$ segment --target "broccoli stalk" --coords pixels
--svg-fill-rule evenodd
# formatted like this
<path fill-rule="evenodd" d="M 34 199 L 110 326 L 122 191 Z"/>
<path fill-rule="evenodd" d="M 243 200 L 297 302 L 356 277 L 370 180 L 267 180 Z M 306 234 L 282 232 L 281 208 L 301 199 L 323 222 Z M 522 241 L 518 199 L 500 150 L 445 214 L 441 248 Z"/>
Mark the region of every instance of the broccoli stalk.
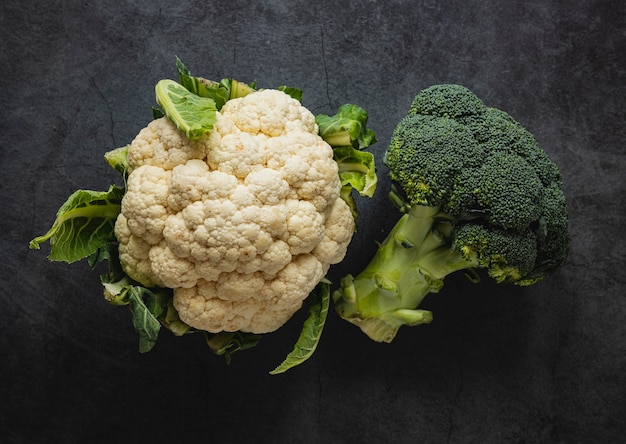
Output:
<path fill-rule="evenodd" d="M 440 207 L 415 205 L 407 207 L 408 212 L 401 217 L 382 244 L 369 264 L 356 278 L 350 275 L 343 278 L 340 290 L 334 293 L 337 311 L 345 319 L 357 325 L 372 339 L 379 342 L 391 342 L 402 325 L 414 326 L 431 322 L 432 312 L 416 308 L 429 293 L 436 293 L 443 287 L 443 278 L 456 271 L 472 268 L 478 266 L 478 261 L 466 259 L 451 243 L 450 237 L 452 222 L 449 216 L 441 212 Z M 401 198 L 392 190 L 392 201 L 399 202 Z"/>
<path fill-rule="evenodd" d="M 561 187 L 561 176 L 557 167 L 537 144 L 533 136 L 505 112 L 487 107 L 470 91 L 459 85 L 438 85 L 419 92 L 409 111 L 396 127 L 384 158 L 393 185 L 390 197 L 402 215 L 365 269 L 355 277 L 349 275 L 342 279 L 340 288 L 333 294 L 336 309 L 340 316 L 359 327 L 375 341 L 391 342 L 402 325 L 413 326 L 432 321 L 432 312 L 417 308 L 428 294 L 440 291 L 448 274 L 463 270 L 476 282 L 476 269 L 483 269 L 494 281 L 526 286 L 538 282 L 558 269 L 566 259 L 569 243 L 566 202 Z"/>

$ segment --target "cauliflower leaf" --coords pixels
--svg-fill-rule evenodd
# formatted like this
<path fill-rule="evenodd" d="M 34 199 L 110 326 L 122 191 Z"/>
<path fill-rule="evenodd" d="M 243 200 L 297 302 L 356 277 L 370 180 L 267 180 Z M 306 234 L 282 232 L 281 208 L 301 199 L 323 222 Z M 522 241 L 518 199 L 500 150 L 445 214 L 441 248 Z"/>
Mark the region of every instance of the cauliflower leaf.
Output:
<path fill-rule="evenodd" d="M 216 120 L 216 105 L 214 99 L 199 96 L 191 92 L 181 84 L 169 79 L 162 79 L 157 84 L 155 88 L 156 98 L 157 102 L 162 109 L 164 113 L 176 126 L 180 130 L 185 133 L 188 139 L 194 140 L 211 131 Z"/>
<path fill-rule="evenodd" d="M 375 161 L 373 153 L 361 151 L 377 141 L 373 130 L 367 127 L 368 113 L 362 108 L 353 104 L 345 104 L 340 106 L 337 113 L 333 116 L 318 114 L 315 119 L 318 126 L 320 135 L 333 149 L 333 157 L 339 168 L 339 175 L 342 187 L 340 196 L 349 206 L 356 221 L 358 213 L 352 192 L 353 188 L 362 196 L 372 197 L 375 191 L 378 182 Z"/>
<path fill-rule="evenodd" d="M 316 349 L 320 339 L 327 318 L 330 302 L 330 282 L 326 280 L 322 280 L 311 293 L 308 298 L 311 302 L 309 310 L 309 316 L 305 321 L 299 337 L 293 349 L 281 364 L 269 373 L 273 375 L 282 373 L 302 363 L 312 356 Z"/>
<path fill-rule="evenodd" d="M 89 256 L 115 238 L 114 233 L 114 225 L 121 208 L 121 202 L 124 192 L 124 188 L 112 185 L 108 191 L 76 190 L 59 209 L 52 227 L 43 235 L 37 237 L 30 241 L 29 248 L 34 249 L 39 249 L 41 244 L 49 241 L 51 249 L 48 258 L 52 261 L 63 261 L 71 263 Z"/>

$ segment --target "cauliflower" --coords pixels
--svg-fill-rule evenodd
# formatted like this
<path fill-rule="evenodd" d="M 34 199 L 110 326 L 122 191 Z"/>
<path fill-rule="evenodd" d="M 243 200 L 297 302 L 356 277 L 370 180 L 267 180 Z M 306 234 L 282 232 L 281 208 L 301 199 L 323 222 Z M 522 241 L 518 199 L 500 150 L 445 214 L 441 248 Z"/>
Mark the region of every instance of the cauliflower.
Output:
<path fill-rule="evenodd" d="M 30 240 L 29 248 L 36 249 L 49 241 L 49 259 L 71 263 L 86 258 L 93 269 L 99 262 L 108 261 L 108 271 L 100 275 L 106 301 L 117 306 L 128 306 L 139 341 L 139 352 L 151 351 L 163 326 L 179 337 L 193 331 L 204 331 L 207 344 L 215 354 L 225 356 L 228 363 L 233 352 L 256 346 L 262 334 L 277 330 L 307 301 L 309 313 L 293 350 L 271 374 L 281 373 L 311 357 L 322 333 L 331 301 L 330 282 L 324 278 L 331 265 L 342 261 L 353 235 L 358 212 L 352 191 L 371 198 L 377 182 L 374 154 L 362 151 L 376 141 L 374 131 L 367 127 L 368 113 L 357 105 L 343 104 L 334 115 L 314 115 L 301 104 L 302 90 L 282 85 L 276 90 L 257 90 L 255 85 L 227 78 L 217 82 L 193 76 L 177 57 L 176 66 L 181 82 L 162 78 L 155 86 L 157 108 L 153 108 L 154 120 L 141 130 L 130 144 L 105 153 L 105 161 L 123 176 L 124 186 L 111 185 L 108 191 L 79 189 L 58 209 L 55 221 L 47 232 Z"/>
<path fill-rule="evenodd" d="M 303 301 L 327 272 L 330 266 L 343 260 L 356 225 L 349 205 L 339 197 L 342 187 L 332 149 L 320 136 L 314 115 L 297 100 L 279 90 L 263 90 L 229 101 L 217 112 L 213 131 L 191 141 L 166 117 L 154 120 L 138 134 L 128 148 L 128 172 L 127 187 L 115 225 L 115 235 L 118 240 L 120 261 L 126 274 L 146 287 L 159 286 L 173 288 L 173 303 L 182 321 L 194 328 L 214 333 L 223 331 L 265 333 L 279 329 L 302 305 Z"/>

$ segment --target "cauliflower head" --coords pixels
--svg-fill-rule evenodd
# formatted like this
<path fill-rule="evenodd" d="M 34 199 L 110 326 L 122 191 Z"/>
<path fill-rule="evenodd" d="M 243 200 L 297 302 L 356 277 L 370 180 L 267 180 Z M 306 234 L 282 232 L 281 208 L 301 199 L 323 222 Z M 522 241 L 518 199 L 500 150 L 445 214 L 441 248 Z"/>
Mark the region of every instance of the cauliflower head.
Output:
<path fill-rule="evenodd" d="M 331 265 L 342 261 L 356 226 L 349 207 L 340 196 L 341 185 L 332 149 L 319 135 L 314 115 L 297 101 L 279 90 L 262 90 L 227 102 L 217 114 L 213 132 L 191 141 L 166 117 L 154 120 L 138 134 L 129 147 L 127 189 L 115 227 L 122 267 L 129 276 L 145 286 L 159 286 L 173 288 L 173 303 L 182 321 L 194 328 L 211 332 L 230 331 L 265 333 L 279 329 L 302 305 L 303 301 L 324 276 Z"/>

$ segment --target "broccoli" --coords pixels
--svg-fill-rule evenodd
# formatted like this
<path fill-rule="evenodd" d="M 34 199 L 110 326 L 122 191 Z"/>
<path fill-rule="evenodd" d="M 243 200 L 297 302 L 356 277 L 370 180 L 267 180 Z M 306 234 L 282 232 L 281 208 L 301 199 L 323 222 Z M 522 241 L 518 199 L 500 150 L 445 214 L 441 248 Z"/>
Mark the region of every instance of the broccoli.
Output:
<path fill-rule="evenodd" d="M 569 250 L 568 216 L 559 169 L 537 143 L 533 135 L 504 111 L 488 107 L 468 89 L 460 85 L 434 85 L 418 93 L 407 114 L 396 127 L 384 158 L 392 184 L 390 198 L 403 214 L 384 241 L 367 267 L 355 277 L 348 275 L 342 279 L 340 288 L 332 294 L 339 316 L 357 325 L 373 340 L 391 342 L 402 325 L 411 326 L 431 322 L 433 313 L 417 308 L 427 294 L 437 292 L 442 288 L 445 276 L 462 269 L 476 283 L 481 269 L 498 283 L 505 282 L 523 286 L 535 284 L 555 271 L 564 263 Z"/>

